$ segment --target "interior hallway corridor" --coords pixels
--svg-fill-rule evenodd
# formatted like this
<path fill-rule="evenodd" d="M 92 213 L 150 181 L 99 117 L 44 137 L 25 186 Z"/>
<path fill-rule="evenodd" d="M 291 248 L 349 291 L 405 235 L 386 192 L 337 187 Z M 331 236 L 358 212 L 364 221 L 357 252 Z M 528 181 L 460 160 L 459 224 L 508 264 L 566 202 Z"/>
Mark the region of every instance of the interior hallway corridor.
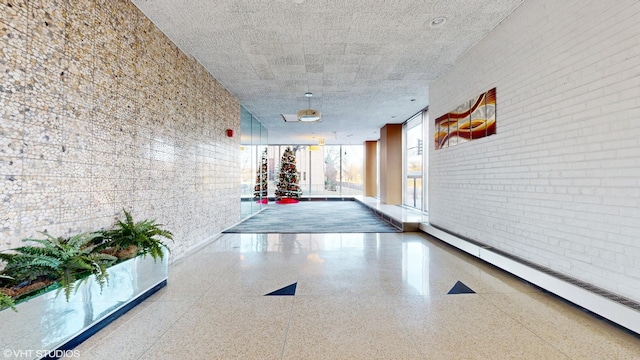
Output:
<path fill-rule="evenodd" d="M 170 266 L 167 286 L 76 348 L 83 359 L 537 359 L 640 359 L 640 338 L 578 309 L 508 274 L 419 233 L 350 234 L 223 234 L 218 239 Z M 282 295 L 264 296 L 283 288 Z"/>

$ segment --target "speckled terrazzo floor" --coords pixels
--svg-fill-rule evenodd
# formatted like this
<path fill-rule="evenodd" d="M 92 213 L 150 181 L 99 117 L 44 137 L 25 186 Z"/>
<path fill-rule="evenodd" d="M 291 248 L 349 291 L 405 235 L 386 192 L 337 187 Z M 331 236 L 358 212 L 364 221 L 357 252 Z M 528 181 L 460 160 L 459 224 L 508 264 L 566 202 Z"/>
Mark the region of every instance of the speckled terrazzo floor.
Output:
<path fill-rule="evenodd" d="M 456 251 L 420 233 L 363 234 L 224 234 L 216 241 L 169 267 L 169 285 L 76 348 L 81 359 L 535 359 L 635 359 L 640 353 L 640 339 L 557 299 L 515 278 Z M 278 296 L 265 295 L 294 284 L 296 292 Z M 459 281 L 473 293 L 451 291 Z"/>

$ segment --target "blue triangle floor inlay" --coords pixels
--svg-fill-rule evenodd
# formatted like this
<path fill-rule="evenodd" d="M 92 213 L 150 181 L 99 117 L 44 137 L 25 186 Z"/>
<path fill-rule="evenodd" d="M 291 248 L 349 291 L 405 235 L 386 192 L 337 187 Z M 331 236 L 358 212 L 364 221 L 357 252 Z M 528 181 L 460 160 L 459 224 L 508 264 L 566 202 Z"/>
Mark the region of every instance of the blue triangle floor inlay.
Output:
<path fill-rule="evenodd" d="M 460 281 L 457 281 L 455 285 L 453 287 L 448 293 L 449 294 L 466 294 L 475 293 L 475 291 L 474 291 Z"/>
<path fill-rule="evenodd" d="M 296 289 L 297 285 L 297 282 L 267 294 L 264 295 L 267 296 L 294 296 L 295 294 Z"/>

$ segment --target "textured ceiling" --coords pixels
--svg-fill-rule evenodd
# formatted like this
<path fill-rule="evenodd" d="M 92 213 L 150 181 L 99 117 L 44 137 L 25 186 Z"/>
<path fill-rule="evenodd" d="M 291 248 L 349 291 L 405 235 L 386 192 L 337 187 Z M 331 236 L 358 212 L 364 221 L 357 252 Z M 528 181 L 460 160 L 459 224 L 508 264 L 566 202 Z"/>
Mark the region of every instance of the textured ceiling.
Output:
<path fill-rule="evenodd" d="M 322 136 L 328 144 L 360 144 L 365 140 L 378 140 L 380 127 L 387 123 L 401 123 L 428 105 L 428 86 L 519 5 L 523 0 L 133 0 L 134 4 L 186 53 L 193 56 L 269 129 L 269 144 L 295 143 L 314 144 Z M 311 108 L 322 111 L 322 121 L 318 123 L 284 122 L 280 114 L 293 114 L 308 107 L 307 91 L 312 92 Z M 437 17 L 447 18 L 446 22 L 438 27 L 431 27 L 431 20 Z"/>

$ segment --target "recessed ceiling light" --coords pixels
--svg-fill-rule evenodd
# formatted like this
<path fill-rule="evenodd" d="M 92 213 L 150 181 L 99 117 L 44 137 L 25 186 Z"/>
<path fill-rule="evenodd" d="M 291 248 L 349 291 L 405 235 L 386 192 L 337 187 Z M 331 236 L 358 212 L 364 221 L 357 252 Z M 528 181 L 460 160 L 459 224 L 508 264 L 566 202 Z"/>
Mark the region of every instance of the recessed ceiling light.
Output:
<path fill-rule="evenodd" d="M 446 22 L 446 18 L 444 17 L 437 17 L 431 20 L 430 25 L 432 27 L 438 27 L 442 25 Z"/>

